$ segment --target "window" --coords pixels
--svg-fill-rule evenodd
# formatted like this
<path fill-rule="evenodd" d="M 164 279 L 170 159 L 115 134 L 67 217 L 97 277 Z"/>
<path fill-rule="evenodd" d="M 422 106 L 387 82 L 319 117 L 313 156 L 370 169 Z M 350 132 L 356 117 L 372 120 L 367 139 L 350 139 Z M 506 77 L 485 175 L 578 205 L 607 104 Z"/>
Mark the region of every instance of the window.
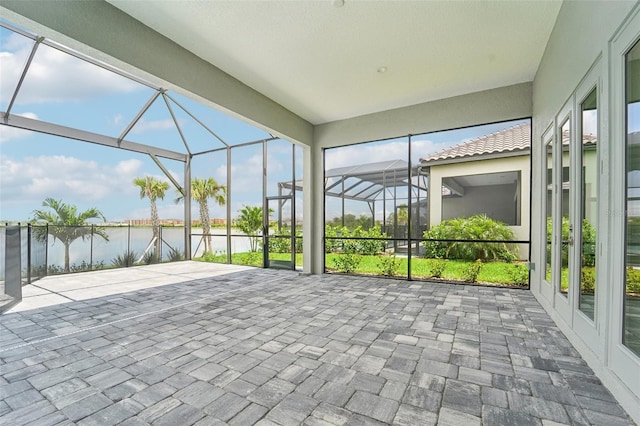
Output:
<path fill-rule="evenodd" d="M 640 215 L 640 76 L 640 40 L 626 55 L 626 123 L 627 127 L 626 142 L 626 174 L 627 178 L 626 193 L 626 268 L 624 312 L 623 344 L 639 356 L 640 354 Z"/>

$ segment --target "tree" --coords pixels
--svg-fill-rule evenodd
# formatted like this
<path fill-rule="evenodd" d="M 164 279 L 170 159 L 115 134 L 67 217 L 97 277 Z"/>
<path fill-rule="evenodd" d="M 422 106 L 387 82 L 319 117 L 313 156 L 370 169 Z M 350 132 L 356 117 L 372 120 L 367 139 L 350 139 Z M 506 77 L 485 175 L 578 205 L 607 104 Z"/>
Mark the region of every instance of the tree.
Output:
<path fill-rule="evenodd" d="M 396 213 L 392 212 L 389 215 L 387 219 L 387 224 L 394 226 L 396 225 L 401 226 L 406 226 L 408 223 L 408 205 L 403 204 L 397 206 L 396 210 L 397 214 L 397 223 L 395 223 L 396 219 Z"/>
<path fill-rule="evenodd" d="M 91 219 L 99 219 L 107 221 L 101 211 L 95 208 L 91 208 L 79 214 L 76 206 L 63 203 L 62 200 L 56 200 L 52 198 L 46 198 L 41 205 L 50 209 L 53 211 L 41 210 L 34 210 L 34 219 L 39 222 L 45 222 L 48 226 L 45 232 L 45 228 L 35 228 L 43 230 L 35 232 L 35 238 L 41 241 L 46 241 L 46 234 L 53 235 L 54 241 L 59 240 L 65 246 L 64 257 L 64 271 L 69 273 L 70 269 L 69 249 L 72 242 L 79 238 L 84 240 L 94 234 L 98 235 L 108 242 L 108 236 L 104 229 L 87 226 L 87 221 Z"/>
<path fill-rule="evenodd" d="M 206 179 L 202 178 L 193 178 L 191 184 L 191 195 L 192 199 L 198 202 L 200 217 L 203 229 L 203 235 L 205 235 L 205 253 L 211 252 L 212 243 L 210 233 L 210 220 L 208 203 L 208 199 L 211 198 L 220 206 L 226 204 L 226 186 L 218 184 L 214 178 L 210 177 Z M 176 199 L 176 203 L 183 200 L 184 196 L 180 196 Z"/>
<path fill-rule="evenodd" d="M 240 215 L 236 221 L 236 226 L 244 233 L 250 237 L 250 251 L 254 252 L 258 251 L 258 243 L 259 241 L 258 232 L 263 226 L 263 208 L 259 206 L 246 206 L 239 211 Z"/>
<path fill-rule="evenodd" d="M 151 218 L 153 230 L 153 236 L 155 239 L 155 253 L 158 254 L 160 253 L 161 242 L 159 236 L 159 227 L 160 225 L 156 202 L 157 199 L 164 199 L 165 193 L 169 188 L 169 183 L 161 181 L 149 176 L 144 177 L 136 177 L 133 182 L 140 190 L 140 199 L 149 198 L 150 202 Z"/>
<path fill-rule="evenodd" d="M 344 215 L 344 219 L 341 217 L 334 217 L 328 224 L 342 227 L 344 222 L 345 227 L 352 230 L 357 228 L 359 226 L 365 230 L 370 229 L 373 225 L 372 217 L 364 214 L 357 217 L 353 214 L 348 213 Z"/>

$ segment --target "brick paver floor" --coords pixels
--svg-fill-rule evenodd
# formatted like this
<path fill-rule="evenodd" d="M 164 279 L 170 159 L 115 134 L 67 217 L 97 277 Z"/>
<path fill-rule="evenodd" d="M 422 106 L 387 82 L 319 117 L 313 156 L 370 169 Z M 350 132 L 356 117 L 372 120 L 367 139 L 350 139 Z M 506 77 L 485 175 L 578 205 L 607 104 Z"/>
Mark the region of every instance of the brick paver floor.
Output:
<path fill-rule="evenodd" d="M 333 424 L 464 425 L 630 425 L 634 424 L 528 291 L 332 275 L 309 276 L 287 271 L 255 269 L 0 316 L 0 424 L 160 425 Z"/>

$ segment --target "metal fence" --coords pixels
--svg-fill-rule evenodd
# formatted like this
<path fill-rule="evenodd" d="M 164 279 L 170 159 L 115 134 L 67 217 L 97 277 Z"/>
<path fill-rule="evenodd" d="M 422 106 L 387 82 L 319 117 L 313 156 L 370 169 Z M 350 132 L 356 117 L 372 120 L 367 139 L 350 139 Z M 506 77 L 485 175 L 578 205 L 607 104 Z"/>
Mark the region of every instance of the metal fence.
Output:
<path fill-rule="evenodd" d="M 22 285 L 30 283 L 46 275 L 46 254 L 47 250 L 46 243 L 33 238 L 34 232 L 38 233 L 38 227 L 29 224 L 23 225 L 0 227 L 0 312 L 9 308 L 22 299 Z"/>
<path fill-rule="evenodd" d="M 21 287 L 47 275 L 78 272 L 180 260 L 184 260 L 184 227 L 135 227 L 129 225 L 117 226 L 90 225 L 84 226 L 70 226 L 20 224 L 0 226 L 0 311 L 6 310 L 22 299 Z"/>

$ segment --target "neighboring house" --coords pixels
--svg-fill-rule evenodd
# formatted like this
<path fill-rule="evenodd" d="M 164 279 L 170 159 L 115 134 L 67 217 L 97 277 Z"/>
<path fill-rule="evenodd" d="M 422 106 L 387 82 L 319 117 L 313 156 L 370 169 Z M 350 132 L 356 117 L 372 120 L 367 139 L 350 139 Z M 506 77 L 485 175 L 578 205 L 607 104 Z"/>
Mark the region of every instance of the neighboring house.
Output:
<path fill-rule="evenodd" d="M 447 219 L 482 214 L 508 224 L 519 240 L 529 240 L 530 218 L 530 151 L 531 132 L 530 123 L 523 123 L 495 133 L 479 137 L 438 152 L 421 159 L 421 171 L 429 175 L 429 195 L 428 224 L 434 226 Z M 583 137 L 583 217 L 588 221 L 596 216 L 597 186 L 597 165 L 596 136 L 586 133 Z M 564 134 L 562 163 L 563 189 L 562 205 L 557 207 L 568 216 L 569 196 L 569 171 L 568 134 Z M 549 150 L 547 180 L 551 178 L 551 155 Z M 521 257 L 525 258 L 528 253 L 524 244 L 520 249 Z M 546 210 L 551 211 L 550 184 Z"/>
<path fill-rule="evenodd" d="M 530 123 L 524 123 L 501 131 L 470 140 L 420 159 L 422 172 L 429 174 L 429 206 L 428 219 L 430 226 L 434 226 L 447 219 L 482 214 L 505 223 L 513 230 L 519 240 L 529 240 L 530 204 L 530 152 L 531 130 Z M 526 254 L 521 249 L 521 255 Z"/>

